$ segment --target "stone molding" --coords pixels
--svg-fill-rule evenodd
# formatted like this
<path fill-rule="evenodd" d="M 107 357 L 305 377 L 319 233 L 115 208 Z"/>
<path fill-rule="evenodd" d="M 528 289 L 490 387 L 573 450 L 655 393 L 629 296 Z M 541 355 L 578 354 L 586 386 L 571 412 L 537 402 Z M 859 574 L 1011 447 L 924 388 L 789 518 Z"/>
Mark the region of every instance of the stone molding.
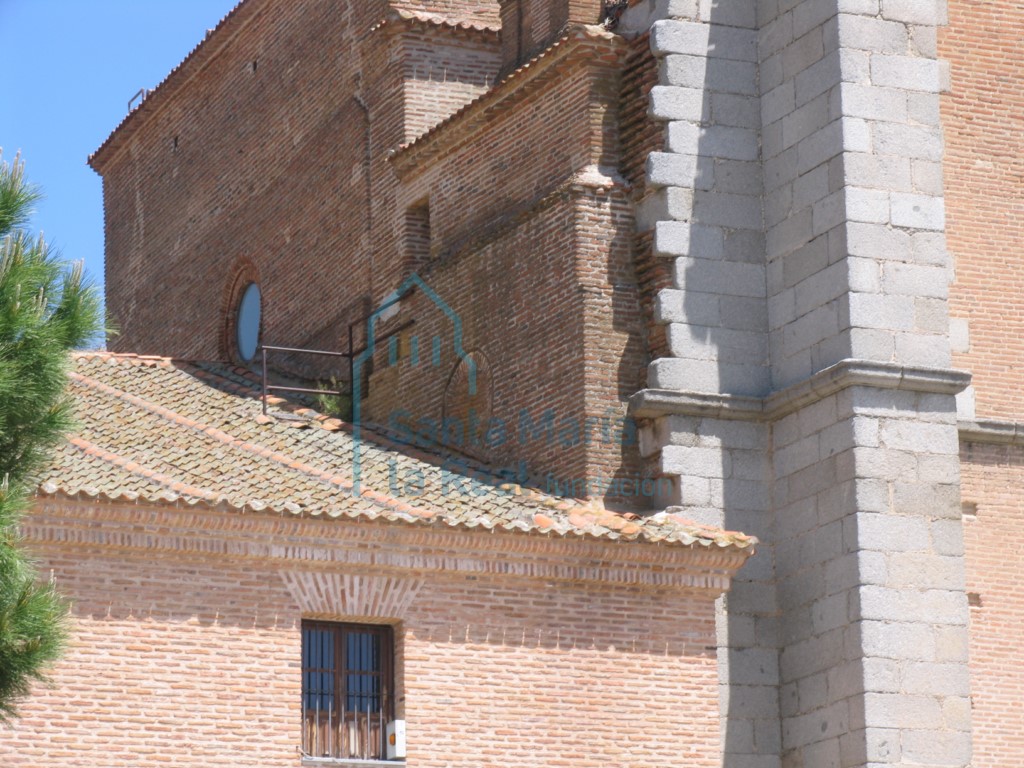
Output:
<path fill-rule="evenodd" d="M 974 420 L 960 419 L 958 423 L 960 439 L 962 443 L 995 444 L 1024 446 L 1024 422 L 982 419 Z"/>
<path fill-rule="evenodd" d="M 441 530 L 382 521 L 297 519 L 271 515 L 232 513 L 173 506 L 164 507 L 70 499 L 40 499 L 34 511 L 23 520 L 22 531 L 28 542 L 93 550 L 132 551 L 148 555 L 259 561 L 259 567 L 277 570 L 310 569 L 372 569 L 375 574 L 417 577 L 430 572 L 578 582 L 597 582 L 649 588 L 686 589 L 714 598 L 729 588 L 732 575 L 744 564 L 752 551 L 722 548 L 667 546 L 598 541 L 587 537 L 523 536 L 488 530 Z"/>
<path fill-rule="evenodd" d="M 847 388 L 856 386 L 937 394 L 955 395 L 970 386 L 970 373 L 956 370 L 901 366 L 896 364 L 853 359 L 847 359 L 820 371 L 804 381 L 760 398 L 734 395 L 651 389 L 639 391 L 629 400 L 629 413 L 636 418 L 656 418 L 668 415 L 708 417 L 729 420 L 764 422 L 774 421 Z"/>

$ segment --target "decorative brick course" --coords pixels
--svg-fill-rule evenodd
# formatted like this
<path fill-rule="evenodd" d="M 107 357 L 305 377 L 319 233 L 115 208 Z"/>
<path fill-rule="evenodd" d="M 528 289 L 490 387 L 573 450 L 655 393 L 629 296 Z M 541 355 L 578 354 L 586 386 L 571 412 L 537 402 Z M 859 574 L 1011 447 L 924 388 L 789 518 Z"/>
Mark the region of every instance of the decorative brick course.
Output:
<path fill-rule="evenodd" d="M 714 589 L 613 585 L 595 572 L 585 580 L 565 580 L 553 570 L 524 571 L 511 567 L 469 573 L 457 566 L 480 543 L 499 566 L 501 545 L 493 534 L 466 533 L 427 545 L 443 556 L 429 571 L 415 565 L 415 558 L 388 572 L 373 562 L 381 553 L 374 545 L 363 550 L 372 560 L 323 557 L 322 551 L 352 549 L 352 537 L 330 523 L 168 510 L 145 527 L 170 534 L 163 551 L 142 540 L 131 547 L 119 532 L 142 525 L 137 509 L 76 502 L 42 503 L 26 531 L 41 564 L 72 602 L 76 639 L 49 687 L 36 690 L 15 727 L 0 736 L 0 755 L 5 766 L 73 765 L 90 766 L 150 765 L 207 766 L 212 761 L 243 761 L 262 766 L 298 766 L 300 733 L 299 620 L 312 617 L 394 623 L 397 630 L 399 715 L 408 721 L 410 764 L 425 766 L 590 766 L 597 759 L 615 764 L 718 765 L 717 676 L 714 655 Z M 377 544 L 410 554 L 423 533 L 393 531 Z M 208 543 L 234 542 L 228 549 L 189 547 L 210 524 Z M 78 520 L 95 533 L 87 542 L 71 534 Z M 246 547 L 278 554 L 254 559 L 243 554 Z M 597 552 L 583 546 L 579 563 L 592 563 Z M 555 547 L 563 562 L 569 550 Z M 291 541 L 294 555 L 282 550 Z"/>

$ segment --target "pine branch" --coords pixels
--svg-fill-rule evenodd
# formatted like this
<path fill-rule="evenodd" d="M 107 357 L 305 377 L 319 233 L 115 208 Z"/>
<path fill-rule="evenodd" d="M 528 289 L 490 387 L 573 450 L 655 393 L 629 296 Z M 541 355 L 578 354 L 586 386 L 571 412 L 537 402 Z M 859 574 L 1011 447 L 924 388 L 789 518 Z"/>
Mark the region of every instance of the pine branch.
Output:
<path fill-rule="evenodd" d="M 45 671 L 58 657 L 67 639 L 68 610 L 52 583 L 41 583 L 22 546 L 18 526 L 29 505 L 37 474 L 45 468 L 53 450 L 72 426 L 72 402 L 66 390 L 69 366 L 68 351 L 87 342 L 102 327 L 98 292 L 84 277 L 82 265 L 63 262 L 41 237 L 33 238 L 21 229 L 39 192 L 24 182 L 24 164 L 16 157 L 12 165 L 0 161 L 0 723 L 15 718 L 17 703 L 30 693 L 32 684 L 45 679 Z"/>

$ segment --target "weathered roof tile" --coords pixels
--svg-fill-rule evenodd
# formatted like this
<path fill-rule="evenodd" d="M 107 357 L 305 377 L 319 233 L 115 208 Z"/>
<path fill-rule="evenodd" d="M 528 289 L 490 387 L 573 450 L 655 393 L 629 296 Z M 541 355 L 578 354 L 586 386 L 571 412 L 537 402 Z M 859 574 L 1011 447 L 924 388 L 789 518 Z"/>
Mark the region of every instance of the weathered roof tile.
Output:
<path fill-rule="evenodd" d="M 486 474 L 486 468 L 474 464 L 460 469 L 473 479 L 471 494 L 464 491 L 460 475 L 444 464 L 446 457 L 404 447 L 388 435 L 363 427 L 360 432 L 358 494 L 353 470 L 357 444 L 350 425 L 303 408 L 308 429 L 296 430 L 289 421 L 262 417 L 258 380 L 247 371 L 220 364 L 103 353 L 76 353 L 71 383 L 81 429 L 57 450 L 53 466 L 38 486 L 41 496 L 80 496 L 156 504 L 195 504 L 280 514 L 383 519 L 391 522 L 496 529 L 539 535 L 584 535 L 617 540 L 752 550 L 756 538 L 699 525 L 667 513 L 646 517 L 606 510 L 574 500 L 552 497 Z M 395 476 L 416 477 L 422 488 L 406 489 L 395 483 Z"/>

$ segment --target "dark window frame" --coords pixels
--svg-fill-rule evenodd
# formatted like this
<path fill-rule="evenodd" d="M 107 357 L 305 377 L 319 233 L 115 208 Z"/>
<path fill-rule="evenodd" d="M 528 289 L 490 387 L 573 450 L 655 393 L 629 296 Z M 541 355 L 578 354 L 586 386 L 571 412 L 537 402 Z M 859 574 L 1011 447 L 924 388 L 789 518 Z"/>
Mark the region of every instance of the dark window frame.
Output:
<path fill-rule="evenodd" d="M 382 760 L 386 758 L 385 732 L 387 724 L 394 719 L 394 634 L 392 626 L 303 619 L 301 625 L 302 753 L 311 758 Z M 376 638 L 376 650 L 372 641 L 366 638 Z"/>

